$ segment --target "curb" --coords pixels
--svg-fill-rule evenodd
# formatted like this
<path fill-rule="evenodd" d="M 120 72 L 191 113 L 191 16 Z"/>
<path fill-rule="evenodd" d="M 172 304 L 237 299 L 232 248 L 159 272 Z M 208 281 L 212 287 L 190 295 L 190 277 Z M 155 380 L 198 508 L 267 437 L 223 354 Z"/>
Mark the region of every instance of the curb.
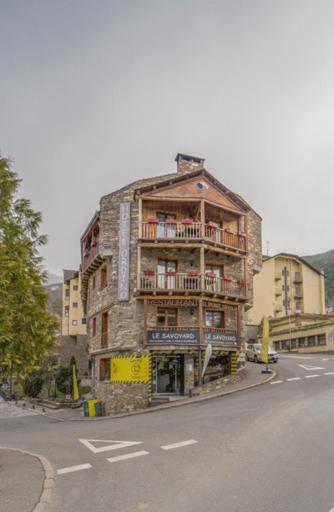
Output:
<path fill-rule="evenodd" d="M 90 418 L 86 419 L 82 417 L 78 418 L 60 418 L 36 411 L 39 414 L 43 416 L 60 422 L 79 421 L 94 421 L 113 420 L 130 416 L 152 413 L 163 410 L 171 409 L 172 408 L 190 405 L 207 400 L 211 400 L 257 387 L 266 384 L 276 377 L 277 373 L 275 370 L 272 370 L 272 374 L 262 381 L 257 383 L 248 385 L 241 388 L 228 391 L 224 391 L 214 394 L 210 394 L 186 400 L 182 400 L 168 403 L 145 409 L 107 416 Z"/>
<path fill-rule="evenodd" d="M 50 503 L 51 499 L 52 490 L 54 486 L 54 472 L 51 463 L 43 456 L 21 449 L 8 447 L 4 446 L 0 446 L 0 449 L 6 450 L 10 450 L 20 452 L 24 454 L 29 455 L 38 459 L 44 471 L 44 479 L 41 493 L 38 502 L 34 506 L 31 512 L 43 512 L 46 505 Z"/>

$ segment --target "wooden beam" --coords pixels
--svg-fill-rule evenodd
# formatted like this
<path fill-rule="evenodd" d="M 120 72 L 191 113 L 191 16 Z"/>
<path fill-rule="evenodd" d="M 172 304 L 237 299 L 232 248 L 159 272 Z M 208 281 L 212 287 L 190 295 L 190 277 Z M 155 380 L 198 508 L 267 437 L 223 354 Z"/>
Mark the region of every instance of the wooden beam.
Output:
<path fill-rule="evenodd" d="M 147 298 L 145 298 L 144 301 L 144 322 L 143 329 L 144 333 L 143 340 L 143 346 L 144 348 L 147 347 L 147 321 L 148 305 Z"/>

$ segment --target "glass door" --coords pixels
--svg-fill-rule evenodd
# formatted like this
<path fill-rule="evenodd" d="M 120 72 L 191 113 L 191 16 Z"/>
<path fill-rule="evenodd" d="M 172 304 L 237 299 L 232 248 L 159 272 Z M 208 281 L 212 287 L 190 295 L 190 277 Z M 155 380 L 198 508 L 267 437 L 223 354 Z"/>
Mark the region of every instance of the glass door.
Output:
<path fill-rule="evenodd" d="M 165 289 L 176 289 L 176 261 L 164 260 L 158 260 L 158 267 L 157 271 L 158 277 L 158 288 Z"/>
<path fill-rule="evenodd" d="M 182 380 L 181 375 L 181 356 L 157 356 L 153 358 L 153 392 L 157 394 L 181 394 L 181 384 Z"/>
<path fill-rule="evenodd" d="M 168 221 L 174 221 L 176 220 L 176 216 L 172 214 L 158 213 L 157 212 L 157 217 L 159 221 L 158 225 L 157 226 L 157 238 L 175 238 L 176 234 L 176 225 L 172 222 L 169 223 Z"/>

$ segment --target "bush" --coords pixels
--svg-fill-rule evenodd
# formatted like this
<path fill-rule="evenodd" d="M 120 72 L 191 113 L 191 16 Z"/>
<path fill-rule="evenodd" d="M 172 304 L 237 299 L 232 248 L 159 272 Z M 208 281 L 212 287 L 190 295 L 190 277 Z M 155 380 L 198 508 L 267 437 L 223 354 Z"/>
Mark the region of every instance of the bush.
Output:
<path fill-rule="evenodd" d="M 69 368 L 67 367 L 60 367 L 57 373 L 56 385 L 58 390 L 62 393 L 65 394 L 70 394 L 71 386 L 71 373 Z"/>
<path fill-rule="evenodd" d="M 40 393 L 42 389 L 43 385 L 43 378 L 40 372 L 36 372 L 34 373 L 29 375 L 24 381 L 23 386 L 23 390 L 26 396 L 33 398 L 36 398 Z"/>
<path fill-rule="evenodd" d="M 91 386 L 87 385 L 82 385 L 84 386 L 80 386 L 80 395 L 85 395 L 90 393 L 91 391 Z"/>

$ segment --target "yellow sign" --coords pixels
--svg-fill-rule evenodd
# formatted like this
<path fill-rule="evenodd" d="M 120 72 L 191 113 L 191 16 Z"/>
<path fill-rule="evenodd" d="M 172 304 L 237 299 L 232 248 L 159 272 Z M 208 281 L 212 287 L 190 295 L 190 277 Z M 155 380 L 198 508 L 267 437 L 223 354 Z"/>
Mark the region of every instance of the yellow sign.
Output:
<path fill-rule="evenodd" d="M 260 357 L 262 362 L 268 364 L 268 360 L 269 340 L 269 335 L 270 329 L 268 317 L 264 316 L 262 320 L 262 341 Z"/>
<path fill-rule="evenodd" d="M 150 382 L 151 378 L 151 358 L 149 354 L 145 356 L 135 357 L 115 357 L 111 358 L 111 382 L 119 382 L 146 383 Z"/>

